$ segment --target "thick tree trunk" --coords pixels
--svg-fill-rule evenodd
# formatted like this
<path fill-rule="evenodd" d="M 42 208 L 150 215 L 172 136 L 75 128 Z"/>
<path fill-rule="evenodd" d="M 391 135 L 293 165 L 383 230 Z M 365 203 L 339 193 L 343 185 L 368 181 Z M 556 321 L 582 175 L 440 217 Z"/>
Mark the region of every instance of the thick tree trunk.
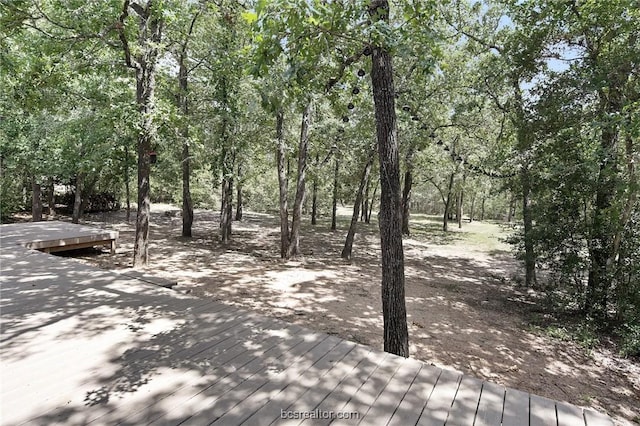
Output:
<path fill-rule="evenodd" d="M 308 102 L 303 112 L 302 118 L 300 139 L 299 141 L 297 179 L 296 188 L 296 194 L 294 203 L 291 230 L 289 241 L 289 246 L 287 252 L 287 258 L 295 257 L 300 254 L 299 241 L 302 213 L 302 208 L 305 197 L 305 186 L 307 163 L 307 158 L 309 138 L 308 134 L 310 121 L 311 102 Z"/>
<path fill-rule="evenodd" d="M 35 222 L 42 221 L 43 208 L 42 199 L 42 192 L 40 183 L 38 183 L 36 178 L 32 176 L 32 221 Z"/>
<path fill-rule="evenodd" d="M 525 166 L 521 169 L 522 207 L 524 227 L 525 265 L 525 287 L 535 287 L 537 283 L 535 267 L 536 261 L 536 257 L 534 249 L 533 228 L 533 216 L 531 208 L 531 202 L 530 195 L 531 191 L 530 182 L 530 177 L 528 172 L 528 168 Z"/>
<path fill-rule="evenodd" d="M 75 192 L 74 202 L 72 216 L 72 223 L 79 223 L 79 219 L 81 215 L 82 198 L 83 194 L 84 186 L 84 173 L 78 173 L 76 177 Z"/>
<path fill-rule="evenodd" d="M 372 167 L 375 153 L 372 153 L 369 157 L 365 166 L 356 196 L 354 204 L 352 217 L 349 229 L 341 255 L 342 259 L 351 259 L 352 255 L 352 249 L 358 221 L 360 214 L 360 209 L 366 184 L 369 179 L 369 175 Z"/>
<path fill-rule="evenodd" d="M 155 109 L 155 79 L 156 69 L 162 32 L 162 21 L 153 5 L 151 0 L 143 7 L 135 8 L 138 17 L 140 30 L 139 37 L 139 51 L 133 52 L 129 49 L 124 30 L 120 28 L 120 38 L 123 43 L 127 65 L 136 70 L 136 100 L 140 117 L 140 124 L 137 144 L 138 166 L 138 200 L 133 265 L 135 267 L 147 266 L 149 260 L 148 245 L 150 214 L 150 153 L 155 142 L 157 128 L 154 121 Z M 126 0 L 120 20 L 123 27 L 130 2 Z M 132 61 L 132 53 L 135 58 L 135 65 Z"/>
<path fill-rule="evenodd" d="M 334 177 L 333 181 L 332 204 L 332 219 L 331 230 L 336 230 L 337 224 L 337 204 L 338 184 L 339 164 L 337 156 L 334 161 Z"/>
<path fill-rule="evenodd" d="M 404 184 L 402 202 L 403 211 L 402 214 L 402 233 L 408 236 L 410 235 L 409 222 L 410 208 L 412 185 L 412 172 L 411 168 L 408 168 L 405 173 L 404 180 Z"/>
<path fill-rule="evenodd" d="M 401 218 L 402 213 L 396 118 L 392 60 L 390 53 L 383 47 L 373 47 L 371 77 L 375 109 L 376 129 L 380 167 L 381 194 L 380 199 L 380 228 L 382 259 L 382 297 L 384 332 L 384 351 L 404 357 L 409 357 L 408 326 L 406 316 L 404 262 L 402 239 Z M 389 4 L 387 0 L 371 0 L 369 12 L 373 19 L 389 21 Z"/>
<path fill-rule="evenodd" d="M 289 244 L 288 202 L 288 183 L 287 168 L 288 170 L 287 151 L 283 132 L 284 114 L 283 109 L 279 109 L 276 114 L 276 128 L 277 150 L 276 161 L 277 165 L 279 188 L 279 205 L 280 227 L 280 252 L 281 258 L 286 258 Z"/>
<path fill-rule="evenodd" d="M 55 188 L 54 181 L 53 177 L 49 177 L 47 184 L 47 202 L 49 211 L 48 214 L 48 218 L 51 219 L 55 218 L 56 213 L 55 206 Z"/>

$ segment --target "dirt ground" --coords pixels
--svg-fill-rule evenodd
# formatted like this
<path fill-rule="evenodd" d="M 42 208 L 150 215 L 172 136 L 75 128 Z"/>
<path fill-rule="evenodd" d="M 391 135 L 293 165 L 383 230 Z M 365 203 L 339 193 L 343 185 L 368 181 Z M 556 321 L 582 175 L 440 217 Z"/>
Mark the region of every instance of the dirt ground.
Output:
<path fill-rule="evenodd" d="M 416 214 L 412 218 L 412 237 L 405 240 L 406 298 L 407 302 L 411 356 L 436 365 L 551 398 L 607 412 L 620 425 L 640 424 L 640 366 L 637 361 L 621 358 L 606 346 L 588 351 L 575 342 L 553 338 L 533 327 L 546 317 L 535 294 L 517 287 L 518 265 L 498 235 L 505 235 L 505 230 L 496 224 L 473 222 L 444 235 L 435 219 Z M 301 240 L 302 258 L 284 263 L 279 257 L 279 227 L 277 218 L 267 214 L 246 213 L 242 221 L 233 224 L 233 241 L 225 248 L 217 242 L 217 215 L 207 211 L 196 211 L 193 239 L 180 238 L 181 220 L 176 207 L 156 205 L 153 210 L 149 272 L 178 281 L 176 290 L 214 299 L 378 348 L 383 347 L 380 290 L 380 255 L 377 224 L 361 224 L 355 241 L 353 261 L 343 261 L 340 255 L 350 216 L 349 210 L 342 208 L 338 231 L 330 232 L 327 219 L 320 220 L 317 226 L 304 225 Z M 132 259 L 134 219 L 127 223 L 123 212 L 90 216 L 86 222 L 121 231 L 117 255 L 82 253 L 81 260 L 105 268 L 130 268 Z"/>

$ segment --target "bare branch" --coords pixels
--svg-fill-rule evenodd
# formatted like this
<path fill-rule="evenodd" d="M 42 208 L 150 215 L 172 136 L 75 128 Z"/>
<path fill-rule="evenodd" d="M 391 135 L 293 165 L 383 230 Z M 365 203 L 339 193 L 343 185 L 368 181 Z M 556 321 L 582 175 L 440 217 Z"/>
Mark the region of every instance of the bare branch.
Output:
<path fill-rule="evenodd" d="M 127 38 L 125 32 L 125 21 L 128 16 L 130 3 L 129 0 L 124 0 L 123 5 L 122 11 L 119 17 L 117 27 L 119 38 L 121 42 L 125 57 L 125 62 L 127 67 L 137 70 L 139 69 L 139 64 L 133 62 L 131 58 L 131 53 Z"/>

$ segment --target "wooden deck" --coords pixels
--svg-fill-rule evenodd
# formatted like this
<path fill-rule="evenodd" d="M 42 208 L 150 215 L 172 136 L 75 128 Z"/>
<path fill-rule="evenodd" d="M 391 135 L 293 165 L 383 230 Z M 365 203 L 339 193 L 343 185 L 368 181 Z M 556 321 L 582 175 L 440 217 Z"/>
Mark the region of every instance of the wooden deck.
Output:
<path fill-rule="evenodd" d="M 34 226 L 21 234 L 18 224 L 0 227 L 1 264 L 0 423 L 6 426 L 25 424 L 38 425 L 178 425 L 360 424 L 369 425 L 529 425 L 580 426 L 613 425 L 603 414 L 504 387 L 320 333 L 209 300 L 195 299 L 132 277 L 90 267 L 66 258 L 58 258 L 24 247 Z"/>

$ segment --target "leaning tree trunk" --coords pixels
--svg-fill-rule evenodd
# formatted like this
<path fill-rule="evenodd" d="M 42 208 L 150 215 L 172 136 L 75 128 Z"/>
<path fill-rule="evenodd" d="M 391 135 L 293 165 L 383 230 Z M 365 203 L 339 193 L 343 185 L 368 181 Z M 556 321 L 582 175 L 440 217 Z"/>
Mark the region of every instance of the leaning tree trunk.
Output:
<path fill-rule="evenodd" d="M 276 161 L 277 165 L 279 188 L 279 205 L 280 227 L 280 252 L 281 258 L 286 258 L 289 244 L 288 204 L 288 200 L 287 151 L 283 133 L 284 113 L 282 109 L 279 109 L 276 114 L 276 128 L 277 150 Z"/>
<path fill-rule="evenodd" d="M 372 212 L 374 205 L 375 202 L 378 185 L 376 184 L 375 188 L 374 186 L 374 191 L 372 195 L 366 219 L 365 218 L 365 223 L 369 224 L 371 220 Z"/>
<path fill-rule="evenodd" d="M 337 156 L 334 161 L 334 178 L 333 182 L 332 205 L 332 219 L 331 230 L 336 230 L 337 222 L 337 210 L 338 180 L 339 164 Z"/>
<path fill-rule="evenodd" d="M 32 221 L 35 222 L 42 221 L 43 208 L 42 201 L 42 192 L 40 183 L 38 183 L 36 178 L 32 176 Z"/>
<path fill-rule="evenodd" d="M 311 102 L 308 102 L 303 112 L 299 145 L 296 193 L 293 210 L 293 214 L 289 244 L 286 258 L 294 257 L 300 254 L 299 239 L 302 215 L 302 208 L 305 196 L 305 178 L 307 166 L 307 157 L 309 137 L 308 134 L 310 119 Z"/>
<path fill-rule="evenodd" d="M 412 181 L 412 172 L 409 166 L 405 173 L 404 182 L 402 201 L 403 212 L 402 215 L 402 230 L 403 234 L 409 236 L 410 234 L 409 224 L 410 206 L 411 199 Z"/>
<path fill-rule="evenodd" d="M 360 215 L 360 209 L 362 202 L 365 187 L 367 183 L 374 159 L 374 155 L 370 155 L 365 166 L 358 190 L 356 194 L 356 198 L 354 204 L 352 217 L 349 229 L 341 255 L 342 258 L 349 260 L 352 256 L 352 248 L 358 220 Z"/>
<path fill-rule="evenodd" d="M 376 129 L 380 167 L 381 194 L 380 199 L 380 230 L 382 261 L 382 297 L 384 332 L 384 351 L 405 357 L 409 357 L 408 328 L 407 324 L 404 281 L 404 258 L 402 240 L 401 217 L 402 213 L 396 118 L 392 60 L 389 52 L 385 47 L 375 46 L 371 55 L 372 61 L 371 79 L 375 109 Z M 389 4 L 387 0 L 372 0 L 369 7 L 369 13 L 373 20 L 389 21 Z"/>

